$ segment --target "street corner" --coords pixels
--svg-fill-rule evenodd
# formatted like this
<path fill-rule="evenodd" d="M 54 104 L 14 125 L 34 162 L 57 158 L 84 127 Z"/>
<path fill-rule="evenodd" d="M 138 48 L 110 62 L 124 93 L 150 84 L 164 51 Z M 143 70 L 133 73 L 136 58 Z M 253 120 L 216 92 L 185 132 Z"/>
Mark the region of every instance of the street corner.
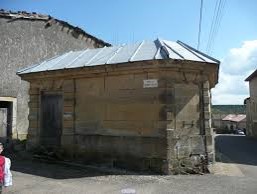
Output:
<path fill-rule="evenodd" d="M 244 175 L 240 169 L 236 164 L 230 163 L 216 162 L 210 166 L 209 169 L 211 173 L 211 174 L 216 175 L 233 176 L 240 177 L 244 177 Z"/>

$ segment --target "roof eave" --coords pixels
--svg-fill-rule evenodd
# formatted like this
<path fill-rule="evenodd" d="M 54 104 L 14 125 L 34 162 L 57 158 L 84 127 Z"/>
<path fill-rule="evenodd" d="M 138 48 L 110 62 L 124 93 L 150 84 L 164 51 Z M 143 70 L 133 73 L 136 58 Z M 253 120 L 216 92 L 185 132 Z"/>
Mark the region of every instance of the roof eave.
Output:
<path fill-rule="evenodd" d="M 78 27 L 76 27 L 62 20 L 57 19 L 49 15 L 38 14 L 34 12 L 30 13 L 23 11 L 14 12 L 12 11 L 8 11 L 1 9 L 0 12 L 0 18 L 12 18 L 15 20 L 36 20 L 49 22 L 47 21 L 53 21 L 53 20 L 63 25 L 68 27 L 68 28 L 72 29 L 77 32 L 85 36 L 90 38 L 95 41 L 95 42 L 104 46 L 112 46 L 111 44 L 104 41 L 95 37 L 95 36 L 89 34 L 82 29 Z"/>
<path fill-rule="evenodd" d="M 245 81 L 250 81 L 255 77 L 257 77 L 257 68 L 252 74 L 245 79 Z"/>

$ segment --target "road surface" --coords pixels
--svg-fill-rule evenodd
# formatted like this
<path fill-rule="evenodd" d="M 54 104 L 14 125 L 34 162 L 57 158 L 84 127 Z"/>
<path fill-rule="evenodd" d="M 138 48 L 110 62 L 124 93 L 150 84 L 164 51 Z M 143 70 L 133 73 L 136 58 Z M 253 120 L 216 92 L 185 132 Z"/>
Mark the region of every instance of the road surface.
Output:
<path fill-rule="evenodd" d="M 222 175 L 217 174 L 199 175 L 180 175 L 170 176 L 126 174 L 114 172 L 112 173 L 105 173 L 95 169 L 89 168 L 82 168 L 46 163 L 18 158 L 12 158 L 13 164 L 12 169 L 14 185 L 6 189 L 3 193 L 14 194 L 12 193 L 23 194 L 94 194 L 120 194 L 124 193 L 149 194 L 167 194 L 171 193 L 178 194 L 225 194 L 245 194 L 257 194 L 257 188 L 256 153 L 257 145 L 256 140 L 241 136 L 236 136 L 222 135 L 216 137 L 216 146 L 223 155 L 227 154 L 226 160 L 218 163 L 225 164 L 226 168 L 229 167 L 228 174 L 238 168 L 243 172 L 229 175 L 225 173 Z"/>
<path fill-rule="evenodd" d="M 224 160 L 221 162 L 231 163 L 235 164 L 242 172 L 244 176 L 249 177 L 256 178 L 257 181 L 257 139 L 251 138 L 246 136 L 232 135 L 219 135 L 215 137 L 216 145 L 216 151 L 217 151 L 224 155 L 228 158 L 228 160 Z"/>

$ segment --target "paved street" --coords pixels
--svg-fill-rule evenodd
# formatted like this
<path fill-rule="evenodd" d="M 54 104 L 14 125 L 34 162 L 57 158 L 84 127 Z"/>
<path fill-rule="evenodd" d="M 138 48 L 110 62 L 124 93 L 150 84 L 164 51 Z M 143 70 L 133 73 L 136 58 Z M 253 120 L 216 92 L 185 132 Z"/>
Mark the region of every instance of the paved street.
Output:
<path fill-rule="evenodd" d="M 257 139 L 250 138 L 245 136 L 229 135 L 219 135 L 217 136 L 216 137 L 216 151 L 218 151 L 226 156 L 230 160 L 223 160 L 223 162 L 230 163 L 234 163 L 242 172 L 244 176 L 256 178 L 257 181 Z"/>
<path fill-rule="evenodd" d="M 218 163 L 230 166 L 235 166 L 223 175 L 215 174 L 217 175 L 189 175 L 169 176 L 147 175 L 133 175 L 123 174 L 117 171 L 110 173 L 104 173 L 98 170 L 90 168 L 83 168 L 52 164 L 42 163 L 34 161 L 22 160 L 13 159 L 13 163 L 12 170 L 14 178 L 14 185 L 6 189 L 4 193 L 17 193 L 22 194 L 37 193 L 41 194 L 50 193 L 70 193 L 74 194 L 85 193 L 121 193 L 127 191 L 138 193 L 154 194 L 159 193 L 216 193 L 230 193 L 237 194 L 246 193 L 257 194 L 256 149 L 256 140 L 250 139 L 246 137 L 240 136 L 221 135 L 216 137 L 217 147 L 222 154 L 226 154 L 228 157 L 224 156 L 225 160 Z M 242 171 L 242 175 L 233 174 L 229 174 L 231 170 L 238 169 Z"/>

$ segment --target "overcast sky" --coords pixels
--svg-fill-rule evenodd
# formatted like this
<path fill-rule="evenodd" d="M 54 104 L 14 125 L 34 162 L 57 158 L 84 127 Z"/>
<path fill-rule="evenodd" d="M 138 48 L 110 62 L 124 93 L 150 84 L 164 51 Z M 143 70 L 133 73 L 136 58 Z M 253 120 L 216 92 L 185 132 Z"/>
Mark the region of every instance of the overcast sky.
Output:
<path fill-rule="evenodd" d="M 200 0 L 104 0 L 4 0 L 0 0 L 0 8 L 8 10 L 19 11 L 24 10 L 30 12 L 36 12 L 44 14 L 48 14 L 54 17 L 68 22 L 73 25 L 80 27 L 89 33 L 112 44 L 117 44 L 133 42 L 145 40 L 153 40 L 158 37 L 173 41 L 180 40 L 196 48 L 197 44 L 200 6 Z M 244 81 L 247 76 L 257 68 L 257 0 L 203 0 L 203 10 L 200 50 L 207 53 L 221 61 L 221 65 L 219 77 L 219 83 L 212 91 L 212 100 L 213 104 L 243 104 L 243 99 L 249 96 L 248 88 L 248 84 Z M 224 3 L 223 9 L 220 9 L 220 25 L 217 25 L 216 34 L 215 38 L 211 38 L 211 49 L 207 50 L 208 41 L 216 4 L 218 8 L 219 1 Z"/>

